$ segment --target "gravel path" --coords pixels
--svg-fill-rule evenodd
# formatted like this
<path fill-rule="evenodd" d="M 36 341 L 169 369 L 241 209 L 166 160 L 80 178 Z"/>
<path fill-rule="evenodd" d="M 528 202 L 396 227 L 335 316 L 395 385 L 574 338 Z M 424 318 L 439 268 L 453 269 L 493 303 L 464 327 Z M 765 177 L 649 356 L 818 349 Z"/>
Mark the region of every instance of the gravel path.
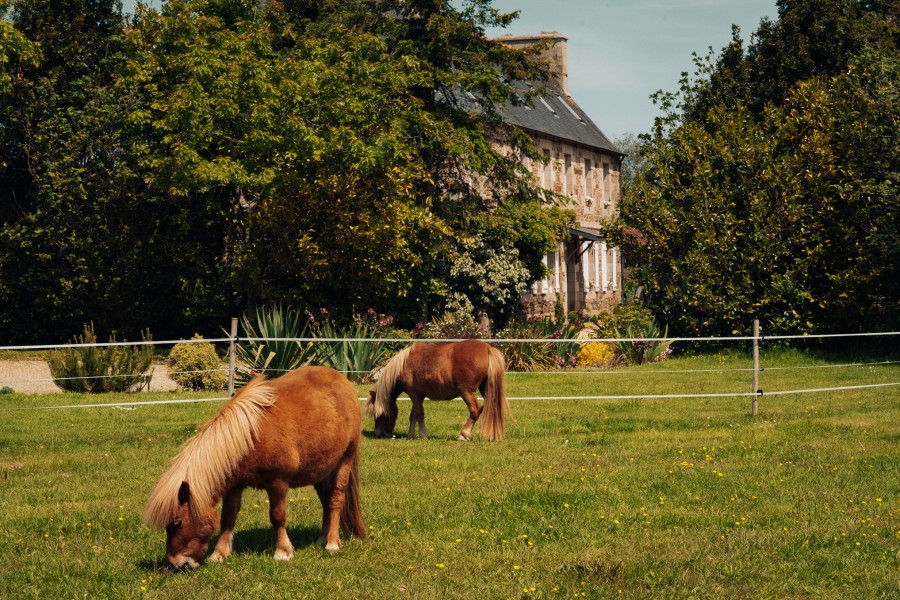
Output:
<path fill-rule="evenodd" d="M 15 392 L 32 394 L 41 393 L 62 393 L 61 389 L 55 385 L 46 362 L 41 360 L 0 360 L 0 388 L 11 387 Z M 176 384 L 167 376 L 168 370 L 164 363 L 153 363 L 152 368 L 152 376 L 148 391 L 173 391 L 177 389 Z"/>

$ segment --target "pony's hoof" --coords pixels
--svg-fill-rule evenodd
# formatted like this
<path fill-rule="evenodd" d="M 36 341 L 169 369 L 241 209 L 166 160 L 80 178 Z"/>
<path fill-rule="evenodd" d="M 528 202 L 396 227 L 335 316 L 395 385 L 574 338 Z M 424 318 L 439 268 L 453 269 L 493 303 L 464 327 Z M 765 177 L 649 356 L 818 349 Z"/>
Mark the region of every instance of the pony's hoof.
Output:
<path fill-rule="evenodd" d="M 457 439 L 459 441 L 464 441 L 466 442 L 471 441 L 471 438 L 466 436 L 462 434 L 460 434 Z"/>
<path fill-rule="evenodd" d="M 207 560 L 211 562 L 223 562 L 227 556 L 217 551 L 215 551 L 209 556 Z"/>
<path fill-rule="evenodd" d="M 334 554 L 338 552 L 340 549 L 340 545 L 338 544 L 326 544 L 324 548 L 326 552 L 330 554 Z"/>
<path fill-rule="evenodd" d="M 288 552 L 280 549 L 275 551 L 274 558 L 275 560 L 284 562 L 289 561 L 293 559 L 293 552 Z"/>

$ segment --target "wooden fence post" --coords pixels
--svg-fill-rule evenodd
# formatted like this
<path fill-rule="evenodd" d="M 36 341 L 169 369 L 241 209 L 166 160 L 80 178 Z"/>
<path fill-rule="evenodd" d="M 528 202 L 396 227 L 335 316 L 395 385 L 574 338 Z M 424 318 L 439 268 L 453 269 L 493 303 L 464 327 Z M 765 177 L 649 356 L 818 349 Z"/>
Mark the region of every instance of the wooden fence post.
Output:
<path fill-rule="evenodd" d="M 238 318 L 232 318 L 231 325 L 231 329 L 229 347 L 229 362 L 228 385 L 228 393 L 229 397 L 233 396 L 234 392 L 235 365 L 236 361 L 236 342 L 238 323 Z"/>
<path fill-rule="evenodd" d="M 752 416 L 757 416 L 758 412 L 759 384 L 759 320 L 754 318 L 753 325 L 753 383 Z"/>

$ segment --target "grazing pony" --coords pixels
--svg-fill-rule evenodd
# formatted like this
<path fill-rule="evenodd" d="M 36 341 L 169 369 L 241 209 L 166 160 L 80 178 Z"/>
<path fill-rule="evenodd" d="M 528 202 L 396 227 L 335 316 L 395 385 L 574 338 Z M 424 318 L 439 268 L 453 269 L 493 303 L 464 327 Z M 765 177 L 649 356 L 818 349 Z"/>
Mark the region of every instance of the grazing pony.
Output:
<path fill-rule="evenodd" d="M 326 367 L 304 367 L 267 382 L 263 377 L 255 377 L 234 396 L 183 447 L 170 468 L 156 482 L 145 509 L 144 520 L 149 526 L 166 528 L 166 560 L 175 568 L 199 568 L 220 519 L 215 507 L 222 499 L 221 534 L 209 560 L 222 562 L 232 551 L 233 532 L 243 490 L 248 487 L 267 490 L 270 504 L 270 519 L 276 533 L 275 560 L 291 560 L 294 550 L 286 531 L 286 499 L 289 488 L 313 485 L 323 506 L 322 529 L 318 542 L 330 553 L 340 550 L 339 529 L 364 539 L 368 533 L 360 511 L 358 484 L 358 455 L 361 432 L 360 408 L 356 388 L 339 372 Z"/>
<path fill-rule="evenodd" d="M 388 438 L 394 431 L 398 412 L 396 400 L 401 393 L 406 392 L 412 401 L 407 438 L 413 440 L 417 423 L 421 437 L 427 437 L 424 416 L 423 400 L 427 397 L 433 400 L 448 400 L 461 396 L 468 407 L 470 416 L 457 438 L 462 441 L 469 441 L 475 424 L 483 413 L 481 430 L 484 437 L 491 441 L 503 439 L 505 432 L 504 419 L 509 410 L 505 387 L 505 361 L 500 351 L 480 340 L 471 340 L 436 344 L 419 343 L 402 350 L 389 361 L 382 370 L 375 390 L 371 390 L 366 413 L 375 420 L 375 436 Z M 484 407 L 479 404 L 476 394 L 479 389 L 484 399 Z"/>

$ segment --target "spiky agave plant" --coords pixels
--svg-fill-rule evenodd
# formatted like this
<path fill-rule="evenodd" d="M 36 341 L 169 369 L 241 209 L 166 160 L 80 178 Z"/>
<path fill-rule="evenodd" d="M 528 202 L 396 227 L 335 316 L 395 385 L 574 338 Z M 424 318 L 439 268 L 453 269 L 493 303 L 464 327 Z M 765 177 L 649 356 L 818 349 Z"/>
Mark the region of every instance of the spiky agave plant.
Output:
<path fill-rule="evenodd" d="M 235 375 L 236 383 L 241 386 L 257 374 L 264 374 L 270 378 L 275 378 L 287 372 L 313 362 L 315 358 L 315 348 L 311 342 L 301 340 L 308 337 L 308 320 L 302 312 L 278 304 L 257 309 L 252 317 L 246 313 L 241 317 L 241 326 L 245 336 L 236 346 L 237 365 Z"/>
<path fill-rule="evenodd" d="M 345 374 L 352 382 L 368 382 L 373 370 L 387 360 L 393 354 L 391 346 L 387 342 L 375 341 L 384 331 L 372 319 L 357 315 L 350 326 L 339 327 L 328 319 L 312 332 L 317 337 L 331 340 L 317 345 L 317 360 L 322 364 L 328 365 Z"/>
<path fill-rule="evenodd" d="M 620 352 L 630 363 L 639 365 L 655 361 L 670 347 L 674 340 L 664 339 L 668 334 L 668 326 L 662 333 L 653 318 L 641 333 L 630 325 L 626 328 L 626 332 L 623 337 L 616 328 L 616 338 L 623 338 L 617 342 Z"/>

